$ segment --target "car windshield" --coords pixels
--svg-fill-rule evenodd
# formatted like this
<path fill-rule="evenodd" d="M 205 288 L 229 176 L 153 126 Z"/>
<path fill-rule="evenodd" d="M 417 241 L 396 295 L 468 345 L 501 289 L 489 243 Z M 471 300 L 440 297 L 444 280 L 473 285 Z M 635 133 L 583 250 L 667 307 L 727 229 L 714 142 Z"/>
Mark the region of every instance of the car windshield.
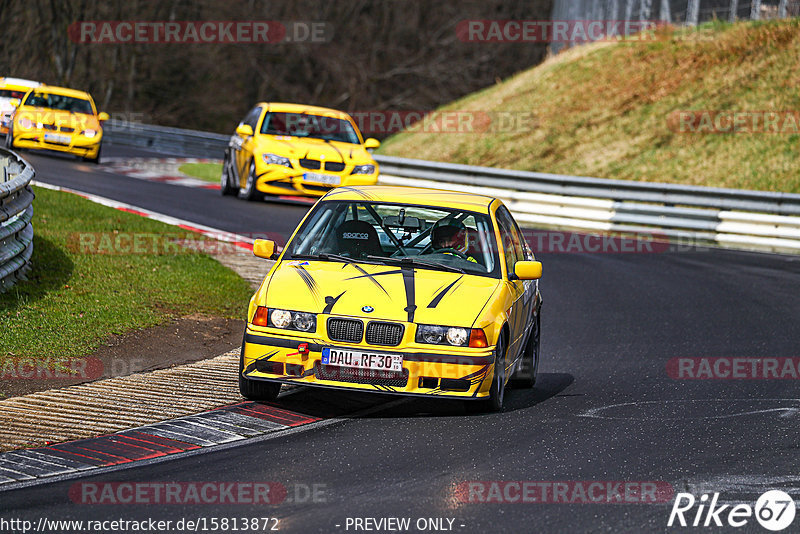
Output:
<path fill-rule="evenodd" d="M 39 107 L 85 114 L 93 114 L 92 104 L 89 100 L 57 94 L 40 92 L 31 92 L 23 104 L 27 106 Z"/>
<path fill-rule="evenodd" d="M 494 229 L 488 215 L 473 212 L 415 205 L 372 202 L 327 201 L 320 204 L 314 209 L 287 247 L 286 259 L 319 259 L 327 261 L 362 261 L 366 263 L 407 266 L 422 269 L 453 271 L 499 278 L 500 272 Z"/>
<path fill-rule="evenodd" d="M 298 137 L 304 137 L 355 144 L 360 144 L 359 138 L 353 126 L 349 121 L 334 117 L 301 113 L 277 112 L 268 112 L 264 119 L 260 132 L 264 134 Z"/>

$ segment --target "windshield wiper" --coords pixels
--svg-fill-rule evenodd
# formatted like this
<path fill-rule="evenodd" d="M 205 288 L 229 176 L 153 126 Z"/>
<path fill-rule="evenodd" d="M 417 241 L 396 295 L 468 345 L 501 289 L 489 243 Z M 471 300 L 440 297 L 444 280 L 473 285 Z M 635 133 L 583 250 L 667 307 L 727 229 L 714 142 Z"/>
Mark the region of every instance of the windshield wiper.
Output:
<path fill-rule="evenodd" d="M 292 254 L 292 259 L 304 259 L 330 261 L 338 261 L 346 263 L 365 263 L 378 265 L 378 262 L 351 258 L 343 255 L 328 253 L 320 253 L 318 254 Z"/>
<path fill-rule="evenodd" d="M 403 266 L 414 266 L 432 269 L 465 274 L 467 272 L 460 268 L 448 265 L 425 261 L 410 257 L 396 258 L 372 255 L 368 255 L 367 259 L 382 261 Z"/>

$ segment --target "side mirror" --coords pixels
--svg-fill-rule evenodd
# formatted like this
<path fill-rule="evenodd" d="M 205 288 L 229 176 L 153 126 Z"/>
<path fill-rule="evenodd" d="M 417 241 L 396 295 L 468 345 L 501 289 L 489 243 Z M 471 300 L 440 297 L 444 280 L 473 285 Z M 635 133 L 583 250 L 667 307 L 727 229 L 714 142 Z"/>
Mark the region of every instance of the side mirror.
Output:
<path fill-rule="evenodd" d="M 261 239 L 256 239 L 253 246 L 253 252 L 255 256 L 260 258 L 267 259 L 272 259 L 273 254 L 275 251 L 275 245 L 274 241 Z"/>
<path fill-rule="evenodd" d="M 108 113 L 104 112 L 100 112 L 97 117 L 100 122 L 106 121 L 110 119 L 110 117 Z"/>
<path fill-rule="evenodd" d="M 538 261 L 519 261 L 515 264 L 514 273 L 517 278 L 521 280 L 533 280 L 541 278 L 542 272 L 542 264 Z"/>
<path fill-rule="evenodd" d="M 235 133 L 243 137 L 247 137 L 252 136 L 254 132 L 251 126 L 246 124 L 241 124 L 236 128 Z"/>
<path fill-rule="evenodd" d="M 17 108 L 19 107 L 21 103 L 21 99 L 17 98 L 14 98 L 9 101 L 9 104 L 15 108 Z"/>
<path fill-rule="evenodd" d="M 367 138 L 364 143 L 364 147 L 367 149 L 375 149 L 379 148 L 381 143 L 377 139 L 373 138 Z"/>

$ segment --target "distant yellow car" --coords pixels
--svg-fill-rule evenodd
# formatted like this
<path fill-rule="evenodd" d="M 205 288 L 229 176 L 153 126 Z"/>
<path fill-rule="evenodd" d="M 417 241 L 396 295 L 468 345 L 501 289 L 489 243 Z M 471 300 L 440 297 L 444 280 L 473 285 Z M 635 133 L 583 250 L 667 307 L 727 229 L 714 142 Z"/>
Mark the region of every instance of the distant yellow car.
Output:
<path fill-rule="evenodd" d="M 262 199 L 265 195 L 298 195 L 319 197 L 338 186 L 372 185 L 377 182 L 378 166 L 368 151 L 379 147 L 380 143 L 375 139 L 364 139 L 356 124 L 347 113 L 327 108 L 294 104 L 262 102 L 256 105 L 245 117 L 236 129 L 225 152 L 221 177 L 221 195 L 235 195 L 248 200 Z"/>
<path fill-rule="evenodd" d="M 92 97 L 86 92 L 55 86 L 42 85 L 29 90 L 19 102 L 15 102 L 18 106 L 12 117 L 9 133 L 6 137 L 6 146 L 11 149 L 15 148 L 52 150 L 74 154 L 94 163 L 99 163 L 103 133 L 102 122 L 109 119 L 108 113 L 98 113 Z"/>
<path fill-rule="evenodd" d="M 535 383 L 539 361 L 541 301 L 539 287 L 542 265 L 533 256 L 509 210 L 496 198 L 450 191 L 386 186 L 343 187 L 329 192 L 309 211 L 250 301 L 240 363 L 239 385 L 242 395 L 251 399 L 275 399 L 282 383 L 468 400 L 481 409 L 501 410 L 505 387 L 511 378 L 528 388 Z M 253 254 L 266 258 L 273 257 L 274 242 L 257 239 Z"/>
<path fill-rule="evenodd" d="M 8 77 L 4 77 L 0 79 L 0 134 L 7 134 L 11 116 L 15 110 L 15 106 L 12 105 L 12 101 L 16 100 L 20 101 L 31 88 L 43 85 L 39 82 L 25 79 Z"/>

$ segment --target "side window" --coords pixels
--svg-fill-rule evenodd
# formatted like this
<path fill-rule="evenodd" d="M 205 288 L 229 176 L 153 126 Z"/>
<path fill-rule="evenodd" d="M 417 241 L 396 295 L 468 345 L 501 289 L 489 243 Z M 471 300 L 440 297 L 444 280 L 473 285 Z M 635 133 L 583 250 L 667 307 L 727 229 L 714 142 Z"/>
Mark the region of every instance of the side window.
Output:
<path fill-rule="evenodd" d="M 250 126 L 256 132 L 256 125 L 261 114 L 262 107 L 257 106 L 251 110 L 245 117 L 240 124 L 245 124 Z"/>
<path fill-rule="evenodd" d="M 516 261 L 523 261 L 525 257 L 520 234 L 516 224 L 505 206 L 501 206 L 496 213 L 496 217 L 502 240 L 503 252 L 505 258 L 508 274 L 513 274 Z"/>

